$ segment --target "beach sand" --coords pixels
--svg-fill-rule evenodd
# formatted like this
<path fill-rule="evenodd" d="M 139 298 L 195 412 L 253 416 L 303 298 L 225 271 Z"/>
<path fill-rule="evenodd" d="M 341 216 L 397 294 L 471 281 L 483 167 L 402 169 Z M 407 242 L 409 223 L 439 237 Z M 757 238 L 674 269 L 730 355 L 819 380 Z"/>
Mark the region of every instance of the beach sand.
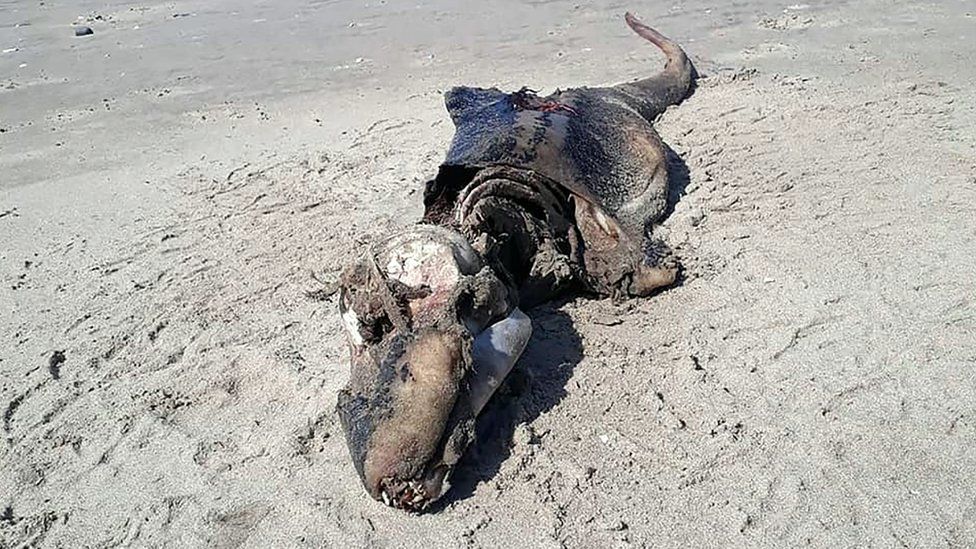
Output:
<path fill-rule="evenodd" d="M 807 5 L 760 0 L 736 2 L 380 2 L 322 1 L 29 2 L 0 0 L 0 547 L 975 547 L 976 534 L 976 5 L 970 2 L 831 1 Z M 333 407 L 348 377 L 348 352 L 329 285 L 366 243 L 419 220 L 424 182 L 435 173 L 453 132 L 440 95 L 455 84 L 541 90 L 622 82 L 658 71 L 664 58 L 622 23 L 627 9 L 683 44 L 703 75 L 695 94 L 655 123 L 676 155 L 671 166 L 683 196 L 661 229 L 685 268 L 681 284 L 643 301 L 570 299 L 532 309 L 534 336 L 515 372 L 482 418 L 480 433 L 437 511 L 414 517 L 369 499 L 355 474 Z M 72 24 L 88 25 L 95 34 L 75 37 Z"/>

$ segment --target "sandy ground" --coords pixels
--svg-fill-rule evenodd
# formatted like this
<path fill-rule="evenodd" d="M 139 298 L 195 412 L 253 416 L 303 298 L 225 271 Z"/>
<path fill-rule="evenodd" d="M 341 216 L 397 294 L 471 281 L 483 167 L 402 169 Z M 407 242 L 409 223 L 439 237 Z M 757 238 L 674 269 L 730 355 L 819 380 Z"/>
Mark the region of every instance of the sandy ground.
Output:
<path fill-rule="evenodd" d="M 0 547 L 319 547 L 626 547 L 976 547 L 976 109 L 976 5 L 972 2 L 835 1 L 806 5 L 750 0 L 734 3 L 514 2 L 240 2 L 0 1 Z M 687 270 L 682 284 L 648 300 L 623 303 L 575 299 L 531 310 L 536 333 L 517 371 L 485 415 L 479 440 L 455 478 L 455 489 L 436 513 L 412 517 L 370 501 L 355 475 L 332 407 L 348 376 L 346 351 L 333 300 L 318 291 L 371 239 L 419 219 L 421 183 L 435 171 L 452 133 L 439 94 L 453 84 L 542 89 L 613 83 L 656 71 L 662 58 L 628 31 L 619 17 L 628 8 L 684 44 L 705 76 L 693 97 L 664 115 L 656 126 L 679 157 L 673 167 L 685 193 L 663 229 Z M 75 38 L 70 26 L 80 16 L 95 35 Z"/>

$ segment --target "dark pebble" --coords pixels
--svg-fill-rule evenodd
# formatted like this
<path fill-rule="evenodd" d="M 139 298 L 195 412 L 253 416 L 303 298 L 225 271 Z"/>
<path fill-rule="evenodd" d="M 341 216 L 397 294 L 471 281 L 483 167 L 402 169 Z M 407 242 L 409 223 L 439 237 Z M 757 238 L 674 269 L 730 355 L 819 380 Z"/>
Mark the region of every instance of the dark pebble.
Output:
<path fill-rule="evenodd" d="M 56 350 L 52 354 L 49 360 L 48 368 L 51 375 L 56 380 L 60 378 L 60 371 L 61 365 L 65 362 L 66 358 L 63 351 Z"/>
<path fill-rule="evenodd" d="M 75 36 L 85 36 L 94 34 L 94 31 L 90 27 L 84 26 L 78 26 L 74 28 Z"/>

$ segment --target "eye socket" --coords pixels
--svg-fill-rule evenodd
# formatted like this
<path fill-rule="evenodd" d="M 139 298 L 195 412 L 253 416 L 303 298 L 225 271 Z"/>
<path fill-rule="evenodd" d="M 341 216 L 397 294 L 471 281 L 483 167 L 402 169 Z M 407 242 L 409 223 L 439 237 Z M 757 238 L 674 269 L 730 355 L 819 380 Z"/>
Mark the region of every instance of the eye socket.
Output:
<path fill-rule="evenodd" d="M 429 284 L 423 283 L 416 286 L 409 286 L 395 279 L 391 279 L 387 283 L 390 288 L 391 293 L 397 300 L 399 305 L 404 307 L 407 302 L 428 297 L 434 292 Z"/>

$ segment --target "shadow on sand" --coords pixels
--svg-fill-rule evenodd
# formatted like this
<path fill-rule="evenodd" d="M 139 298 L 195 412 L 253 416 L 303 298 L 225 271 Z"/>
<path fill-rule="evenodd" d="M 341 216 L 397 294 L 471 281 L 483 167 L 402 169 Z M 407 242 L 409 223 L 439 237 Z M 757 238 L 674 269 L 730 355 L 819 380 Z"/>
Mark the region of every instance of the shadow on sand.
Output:
<path fill-rule="evenodd" d="M 452 475 L 452 488 L 441 502 L 441 506 L 470 497 L 479 483 L 493 478 L 498 472 L 503 462 L 510 456 L 512 435 L 519 424 L 531 423 L 543 413 L 551 409 L 567 395 L 565 388 L 576 365 L 582 360 L 582 342 L 569 315 L 560 309 L 566 300 L 542 304 L 528 312 L 533 321 L 533 333 L 527 348 L 514 369 L 478 419 L 476 439 Z"/>
<path fill-rule="evenodd" d="M 664 144 L 667 160 L 669 185 L 666 209 L 662 220 L 670 216 L 673 212 L 677 204 L 686 193 L 686 189 L 690 182 L 690 172 L 688 167 L 682 158 L 668 145 Z"/>

